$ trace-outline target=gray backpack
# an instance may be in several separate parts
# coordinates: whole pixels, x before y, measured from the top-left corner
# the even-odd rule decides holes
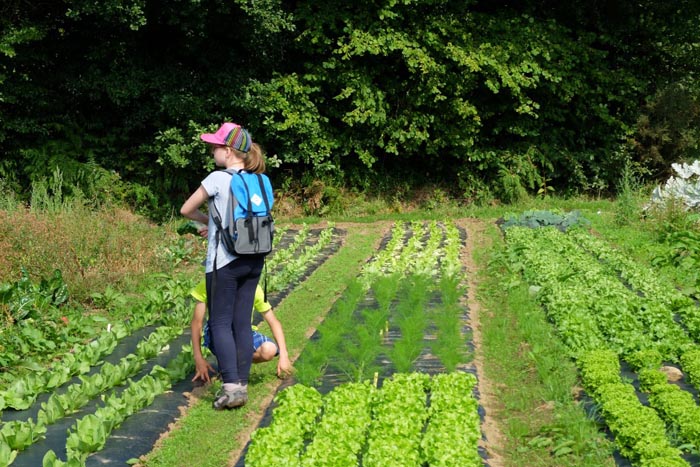
[[[272,250],[272,244],[274,236],[274,221],[271,213],[271,209],[274,202],[271,185],[268,176],[261,174],[242,172],[231,169],[224,171],[232,175],[226,227],[223,224],[222,217],[212,201],[209,206],[213,207],[212,218],[217,228],[216,236],[217,244],[220,240],[228,252],[237,256],[267,256]]]

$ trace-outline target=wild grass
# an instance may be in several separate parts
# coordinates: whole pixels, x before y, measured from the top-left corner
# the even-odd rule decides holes
[[[67,284],[72,298],[78,301],[87,301],[93,292],[102,292],[110,286],[125,290],[134,290],[145,276],[156,271],[166,271],[172,269],[177,256],[176,249],[179,244],[186,250],[180,256],[193,254],[187,245],[180,244],[177,235],[151,223],[123,209],[112,208],[97,212],[79,206],[68,211],[50,212],[38,212],[25,208],[9,211],[0,211],[0,282],[11,282],[19,279],[22,267],[26,269],[32,278],[50,277],[55,269],[60,269]]]

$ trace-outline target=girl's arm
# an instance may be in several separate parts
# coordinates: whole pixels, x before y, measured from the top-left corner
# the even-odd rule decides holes
[[[200,185],[200,186],[185,202],[180,209],[180,213],[187,218],[201,223],[206,225],[208,222],[208,216],[198,209],[208,200],[209,196],[204,187]]]

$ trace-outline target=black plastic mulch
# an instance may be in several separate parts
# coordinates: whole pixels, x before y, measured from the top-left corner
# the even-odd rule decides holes
[[[177,384],[172,392],[156,397],[153,404],[145,409],[143,413],[138,413],[128,418],[120,427],[113,431],[103,451],[88,458],[85,466],[112,465],[126,466],[126,460],[149,452],[162,432],[166,431],[170,422],[174,421],[178,413],[177,408],[184,400]],[[53,450],[59,459],[65,460],[67,433],[76,420],[94,412],[96,408],[103,405],[99,400],[95,399],[74,414],[67,416],[48,426],[45,439],[38,441],[19,453],[12,467],[41,467],[44,456],[49,450]],[[131,379],[135,381],[148,374],[155,365],[164,366],[180,352],[182,345],[190,343],[190,334],[188,330],[171,342],[168,350],[150,361]],[[137,344],[144,336],[153,331],[154,327],[149,326],[123,339],[113,353],[104,360],[115,364],[122,357],[134,352]],[[35,405],[26,411],[3,412],[3,421],[12,419],[25,420],[31,417],[35,420],[41,402],[48,400],[49,394],[42,394]],[[120,394],[127,386],[114,387],[114,394]],[[69,384],[81,382],[77,377],[71,380]],[[192,384],[187,380],[189,386],[181,392],[191,389]],[[99,371],[99,367],[93,368],[93,372]],[[64,388],[60,388],[57,392],[61,392]]]
[[[190,376],[177,383],[166,393],[156,396],[152,404],[128,418],[111,433],[104,448],[100,451],[89,456],[86,462],[87,467],[127,465],[127,461],[149,453],[158,439],[169,430],[169,425],[178,419],[181,408],[187,405],[187,394],[195,387]],[[42,465],[43,457],[49,449],[54,451],[59,459],[65,460],[67,432],[77,419],[94,412],[103,403],[93,400],[78,412],[66,417],[47,427],[46,438],[33,444],[19,454],[14,462],[12,467],[38,467]],[[290,284],[283,290],[269,295],[268,300],[274,308],[299,284],[303,281],[339,249],[346,231],[334,227],[334,233],[331,241],[308,266],[306,270],[299,280]],[[149,373],[155,364],[164,366],[178,354],[184,344],[189,344],[192,338],[188,326],[182,335],[170,342],[169,350],[148,362],[140,372],[131,379],[136,380]],[[147,326],[124,338],[110,355],[102,360],[116,363],[123,357],[135,351],[137,343],[154,330],[156,326]],[[5,410],[2,414],[2,421],[35,419],[41,403],[49,399],[50,394],[42,394],[30,409],[23,411]],[[297,230],[289,229],[277,248],[282,248],[290,243]],[[320,235],[321,229],[311,229],[306,245],[312,245]],[[76,377],[56,391],[61,393],[69,384],[80,383],[80,379]],[[90,373],[99,372],[100,367],[94,367]],[[114,388],[118,395],[124,387]],[[263,318],[256,314],[257,323]],[[215,364],[213,356],[210,363]]]
[[[434,326],[429,326],[424,335],[424,344],[422,352],[414,363],[412,371],[423,372],[432,375],[446,372],[445,368],[437,357],[431,353],[430,342],[435,339]],[[349,381],[348,376],[329,365],[316,387],[321,394],[326,394],[339,385]],[[381,387],[381,382],[395,373],[395,369],[389,358],[382,354],[374,363],[380,368],[379,373],[378,387]],[[362,310],[378,306],[370,289],[364,300],[359,303],[355,312],[359,322]],[[389,332],[384,339],[385,348],[391,348],[396,340],[400,338],[400,331],[395,327],[390,327]],[[263,417],[258,425],[258,428],[269,426],[276,405],[274,400],[267,408]],[[463,336],[471,336],[470,318],[466,306],[461,316]],[[458,366],[457,371],[465,371],[478,376],[473,364],[464,363]],[[237,462],[234,467],[245,467],[245,458],[250,442],[244,448]],[[293,378],[289,378],[277,388],[276,394],[290,386],[298,383]],[[473,341],[469,340],[465,342],[465,351],[471,356],[474,349]],[[484,465],[488,466],[488,455],[481,447],[478,452],[484,461]],[[440,304],[439,298],[433,297],[426,307],[433,308]],[[385,248],[392,235],[387,234],[382,240],[380,249]],[[460,240],[463,245],[466,240],[466,231],[460,228]],[[412,237],[413,233],[409,231],[403,237],[404,245]],[[313,341],[319,339],[319,333],[317,330],[309,339]],[[482,422],[484,415],[484,409],[480,404],[478,408]],[[474,397],[479,400],[478,388],[474,388]],[[303,351],[299,358],[301,361],[304,357]],[[333,309],[329,312],[333,314]]]

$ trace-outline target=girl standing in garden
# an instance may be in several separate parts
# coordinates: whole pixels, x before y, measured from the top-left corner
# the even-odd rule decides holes
[[[232,174],[219,170],[211,173],[203,180],[200,186],[183,204],[180,211],[183,216],[208,225],[208,246],[205,266],[210,330],[212,342],[217,351],[216,356],[223,383],[221,392],[217,395],[213,405],[216,410],[243,406],[247,401],[247,385],[252,362],[253,346],[250,324],[256,288],[263,268],[264,257],[236,256],[228,252],[221,241],[217,241],[217,230],[211,215],[215,208],[226,218]],[[238,124],[226,122],[214,134],[203,134],[199,137],[210,146],[217,167],[260,173],[264,172],[265,166],[261,148],[251,140],[250,134]],[[200,208],[205,202],[209,202],[209,215],[203,213]]]

